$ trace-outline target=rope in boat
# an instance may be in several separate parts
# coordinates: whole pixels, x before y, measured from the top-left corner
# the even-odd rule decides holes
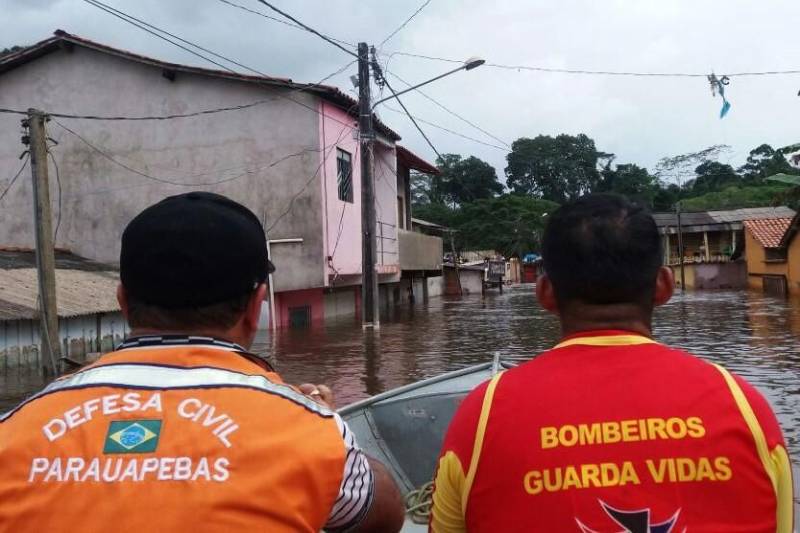
[[[414,523],[419,524],[428,524],[430,517],[432,507],[433,481],[426,483],[416,490],[411,491],[406,494],[404,499],[406,508],[406,512]]]

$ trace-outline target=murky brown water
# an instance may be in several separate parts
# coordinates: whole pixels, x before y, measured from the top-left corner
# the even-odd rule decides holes
[[[273,355],[276,366],[287,381],[326,383],[333,388],[341,405],[405,384],[451,370],[489,360],[496,351],[509,360],[524,361],[553,346],[559,338],[558,322],[537,304],[531,286],[515,286],[501,294],[460,299],[437,298],[416,306],[393,309],[384,318],[378,333],[363,332],[359,324],[349,320],[306,331],[284,331],[273,337],[261,336],[255,349],[261,353]],[[654,334],[659,341],[676,346],[723,365],[747,379],[767,396],[781,422],[794,464],[795,480],[800,479],[800,301],[791,301],[750,293],[730,291],[709,292],[679,294],[667,305],[657,311]],[[796,513],[800,515],[799,496]]]
[[[558,323],[537,304],[531,286],[515,286],[500,294],[460,299],[436,298],[428,302],[388,310],[378,332],[362,331],[360,324],[349,318],[307,330],[289,330],[259,337],[253,351],[271,356],[283,378],[292,383],[308,382],[325,383],[334,388],[339,405],[447,371],[489,360],[496,351],[509,360],[524,361],[555,344],[559,336]],[[789,301],[750,293],[732,292],[700,292],[677,295],[672,302],[657,312],[654,334],[660,341],[683,348],[726,367],[746,378],[767,396],[780,419],[795,465],[795,479],[800,478],[797,464],[800,459],[800,301]],[[12,377],[0,385],[0,410],[14,402],[24,391],[36,387],[37,381],[33,375]]]

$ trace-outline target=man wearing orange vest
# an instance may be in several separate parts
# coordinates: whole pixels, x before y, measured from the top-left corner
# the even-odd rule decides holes
[[[652,216],[617,195],[592,195],[563,206],[551,216],[543,238],[544,275],[538,279],[536,291],[541,306],[559,317],[564,338],[552,349],[478,387],[463,401],[448,430],[436,474],[431,529],[436,532],[599,532],[656,533],[709,532],[788,533],[792,531],[792,474],[781,430],[767,402],[751,385],[723,368],[652,340],[652,308],[667,303],[675,286],[670,268],[662,267],[660,238]]]
[[[256,333],[268,273],[274,269],[268,259],[264,230],[256,217],[243,206],[216,194],[196,192],[170,197],[146,209],[129,224],[122,237],[118,299],[133,333],[115,352],[103,356],[96,363],[56,381],[2,417],[0,427],[0,532],[188,532],[267,531],[271,532],[366,531],[397,531],[402,526],[403,510],[397,489],[386,468],[361,452],[350,429],[330,407],[285,384],[264,360],[248,352]]]

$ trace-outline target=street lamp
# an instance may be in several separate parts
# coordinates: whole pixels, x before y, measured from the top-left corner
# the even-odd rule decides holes
[[[391,99],[395,99],[399,96],[414,90],[450,75],[463,70],[468,71],[485,64],[485,60],[477,57],[471,57],[458,67],[428,80],[403,90],[373,103],[372,107],[373,111],[379,104]]]
[[[398,97],[402,95],[462,70],[471,70],[485,63],[483,59],[471,57],[458,67],[435,77],[396,93],[384,76],[383,81],[393,94],[370,104],[370,93],[369,50],[367,44],[362,42],[358,44],[359,80],[359,123],[361,155],[362,225],[362,327],[379,327],[378,280],[376,269],[376,225],[375,196],[373,174],[373,145],[375,137],[372,120],[376,105],[395,98],[417,128],[435,151],[437,151]],[[377,63],[373,60],[376,73],[380,72]]]

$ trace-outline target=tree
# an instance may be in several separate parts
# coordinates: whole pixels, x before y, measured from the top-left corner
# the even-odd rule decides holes
[[[738,169],[748,184],[762,184],[767,177],[772,175],[781,173],[788,174],[800,174],[800,170],[793,168],[787,160],[784,154],[787,151],[791,151],[792,147],[787,147],[777,150],[773,149],[769,144],[763,144],[750,151],[745,164]]]
[[[504,188],[499,181],[494,167],[488,163],[474,156],[464,159],[458,154],[444,154],[435,162],[441,171],[440,181],[443,195],[449,203],[459,205],[476,200],[490,198],[502,193]]]
[[[647,171],[647,169],[634,164],[621,164],[612,169],[610,164],[601,171],[601,179],[595,190],[599,192],[610,192],[622,195],[645,206],[652,207],[654,200],[659,188],[658,180]]]
[[[441,176],[413,172],[409,175],[411,181],[410,185],[412,200],[412,205],[419,206],[429,204],[444,204],[446,200],[446,194],[442,182]]]
[[[741,185],[742,179],[731,166],[727,164],[723,164],[716,161],[705,161],[697,166],[695,170],[696,178],[692,181],[691,188],[692,195],[701,195],[722,190],[732,186]]]
[[[26,47],[22,46],[15,45],[8,48],[4,48],[4,49],[0,51],[0,57],[19,51],[25,48]]]
[[[512,145],[512,150],[507,156],[507,165],[505,169],[508,187],[516,194],[526,195],[561,203],[574,199],[595,189],[600,180],[598,164],[602,159],[609,159],[613,156],[598,151],[593,140],[584,134],[575,136],[561,134],[555,137],[540,135],[535,138],[519,138]]]
[[[456,218],[457,241],[461,249],[494,249],[506,256],[520,255],[540,249],[546,213],[550,213],[559,207],[553,202],[517,195],[507,194],[494,198],[478,200],[464,205]]]
[[[786,202],[779,200],[792,188],[785,185],[774,185],[767,185],[743,187],[732,186],[720,191],[709,192],[703,195],[682,200],[682,207],[687,211],[696,211],[717,210],[778,205]]]

